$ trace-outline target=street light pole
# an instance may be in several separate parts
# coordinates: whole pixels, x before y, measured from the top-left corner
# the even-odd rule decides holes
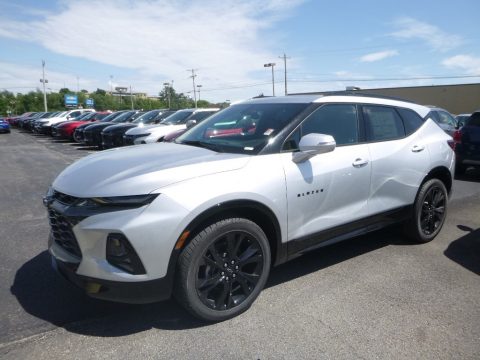
[[[45,84],[49,82],[45,78],[45,62],[46,61],[42,60],[42,79],[40,79],[40,83],[41,81],[43,85],[43,91],[44,105],[44,109],[46,113],[48,111],[47,106],[47,102]]]
[[[273,63],[268,63],[263,65],[265,66],[263,67],[271,67],[272,71],[272,93],[274,97],[275,95],[275,89],[274,72],[274,66],[277,64]]]
[[[291,59],[289,57],[288,58],[284,52],[284,54],[283,56],[279,56],[280,59],[283,59],[284,63],[284,78],[285,92],[285,96],[289,95],[288,94],[287,89],[287,59]]]
[[[198,91],[198,101],[200,101],[200,93],[201,89],[199,89],[203,86],[201,85],[197,85]]]

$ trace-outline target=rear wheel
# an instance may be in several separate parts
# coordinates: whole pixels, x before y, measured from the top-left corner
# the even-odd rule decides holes
[[[229,218],[217,222],[205,228],[191,241],[180,255],[175,294],[180,303],[192,314],[198,318],[208,321],[222,321],[240,314],[249,308],[263,288],[268,277],[271,260],[268,240],[260,227],[251,221],[243,218]]]
[[[444,184],[438,179],[430,179],[423,184],[418,192],[414,207],[413,215],[406,225],[406,234],[413,240],[421,243],[425,243],[433,240],[440,231],[446,219],[447,211],[448,194]]]

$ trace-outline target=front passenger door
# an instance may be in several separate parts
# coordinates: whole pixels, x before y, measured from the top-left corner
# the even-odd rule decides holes
[[[357,106],[352,104],[326,104],[314,111],[291,135],[286,141],[283,147],[284,151],[281,155],[286,179],[288,210],[288,241],[294,240],[288,246],[294,248],[303,247],[297,243],[322,231],[357,220],[365,216],[367,212],[367,202],[370,186],[371,167],[369,157],[368,145],[361,143],[362,135],[357,113]],[[332,135],[335,139],[337,146],[333,152],[317,155],[301,163],[292,162],[293,152],[298,151],[298,144],[301,137],[310,133],[318,133]]]

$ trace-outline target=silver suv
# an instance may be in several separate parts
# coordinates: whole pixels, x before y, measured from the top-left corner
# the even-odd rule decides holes
[[[51,230],[49,249],[54,266],[59,272],[97,298],[138,303],[166,299],[173,293],[179,302],[194,315],[207,321],[220,321],[240,314],[252,304],[266,283],[271,266],[280,264],[307,251],[330,243],[366,233],[397,222],[404,222],[407,236],[418,242],[428,242],[438,234],[445,220],[455,161],[449,136],[427,115],[431,109],[413,103],[368,96],[335,95],[331,96],[295,96],[254,99],[230,106],[189,130],[172,143],[161,143],[106,151],[88,156],[69,166],[55,180],[43,201],[48,208]]]

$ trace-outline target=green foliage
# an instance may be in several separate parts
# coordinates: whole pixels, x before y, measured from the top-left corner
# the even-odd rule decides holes
[[[65,110],[64,99],[64,94],[77,94],[79,103],[82,107],[86,107],[85,100],[91,97],[94,101],[94,108],[99,111],[104,110],[116,110],[131,109],[133,104],[133,109],[148,110],[163,108],[168,108],[168,99],[170,95],[170,108],[175,109],[191,108],[194,107],[194,101],[182,93],[177,93],[174,88],[170,87],[163,89],[159,94],[158,98],[152,98],[137,96],[131,97],[128,93],[122,96],[114,96],[102,89],[98,89],[94,92],[89,94],[85,89],[78,93],[66,88],[62,88],[56,93],[47,93],[47,103],[48,111],[58,111]],[[43,94],[38,88],[36,91],[31,91],[25,94],[17,93],[17,94],[7,91],[0,92],[0,116],[13,115],[20,114],[29,111],[44,111]],[[197,107],[209,107],[213,105],[207,101],[201,100],[197,102]]]

